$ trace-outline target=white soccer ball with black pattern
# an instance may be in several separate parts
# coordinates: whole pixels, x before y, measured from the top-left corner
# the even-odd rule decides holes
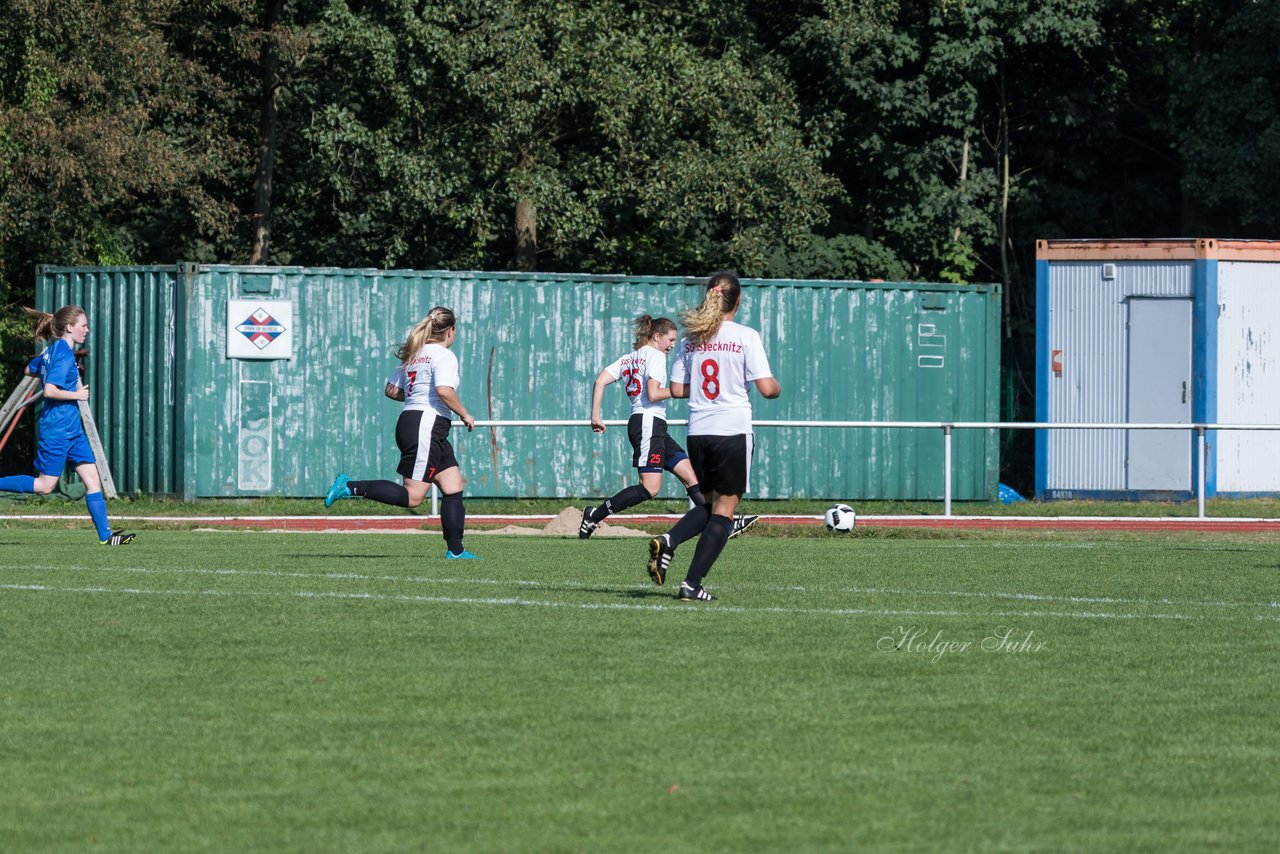
[[[846,504],[834,504],[824,512],[824,524],[828,531],[836,533],[849,533],[854,529],[856,522],[856,512]]]

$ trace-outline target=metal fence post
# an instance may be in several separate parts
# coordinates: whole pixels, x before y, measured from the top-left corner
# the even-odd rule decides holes
[[[944,517],[951,517],[952,513],[951,503],[952,497],[952,424],[943,424],[944,440]]]
[[[1205,426],[1201,424],[1196,426],[1197,436],[1197,450],[1199,462],[1197,474],[1197,496],[1198,518],[1205,518],[1205,492],[1206,476],[1205,471],[1207,464]]]

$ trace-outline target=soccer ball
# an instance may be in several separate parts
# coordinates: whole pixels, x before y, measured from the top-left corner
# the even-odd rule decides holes
[[[856,512],[846,504],[835,504],[826,510],[824,516],[824,524],[828,531],[839,533],[848,533],[854,529],[856,522]]]

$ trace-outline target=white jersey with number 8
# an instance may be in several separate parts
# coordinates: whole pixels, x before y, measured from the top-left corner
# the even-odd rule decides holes
[[[761,338],[758,331],[726,319],[713,339],[703,344],[697,344],[686,337],[680,340],[671,372],[671,382],[688,385],[689,413],[688,435],[726,436],[752,433],[751,404],[748,395],[748,383],[773,376]]]

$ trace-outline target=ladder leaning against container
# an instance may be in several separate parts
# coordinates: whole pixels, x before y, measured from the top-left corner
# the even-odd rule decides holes
[[[6,445],[22,414],[28,406],[32,405],[44,395],[38,377],[28,374],[23,377],[0,409],[0,451]],[[87,401],[79,401],[78,406],[86,436],[92,449],[102,482],[103,493],[106,498],[113,499],[118,497],[103,446]]]

